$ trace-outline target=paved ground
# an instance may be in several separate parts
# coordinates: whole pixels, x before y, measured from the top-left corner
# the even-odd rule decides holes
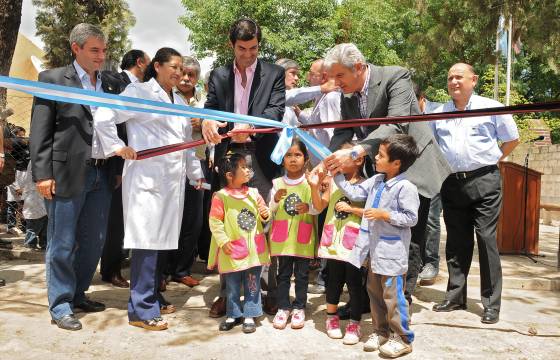
[[[324,296],[310,295],[307,313],[308,319],[304,329],[279,331],[272,328],[270,316],[263,317],[255,334],[245,335],[237,328],[225,334],[217,331],[219,320],[207,318],[208,309],[218,292],[219,284],[218,275],[204,276],[200,286],[190,289],[178,284],[170,284],[165,296],[180,309],[177,313],[166,316],[171,326],[168,331],[156,333],[127,326],[126,309],[128,290],[116,288],[101,282],[97,274],[90,290],[91,298],[106,303],[108,310],[95,314],[78,314],[85,328],[78,332],[66,332],[50,324],[47,307],[44,266],[40,253],[24,251],[16,244],[15,251],[0,251],[0,277],[7,279],[8,285],[0,289],[0,359],[145,359],[150,358],[171,359],[246,359],[260,357],[275,359],[297,358],[304,359],[363,359],[378,358],[378,354],[362,352],[362,344],[347,347],[338,340],[331,340],[325,334]],[[480,323],[481,308],[477,280],[478,271],[475,259],[469,290],[468,310],[443,314],[430,311],[432,304],[444,298],[446,275],[444,271],[434,286],[418,288],[412,321],[412,327],[416,334],[413,353],[405,358],[412,359],[560,359],[560,293],[558,287],[560,275],[556,267],[556,255],[558,240],[558,227],[541,226],[541,252],[547,256],[539,259],[537,265],[525,257],[511,256],[503,258],[505,276],[501,320],[497,325],[485,325]],[[364,316],[362,342],[371,331],[371,321]],[[557,290],[524,290],[528,288]]]

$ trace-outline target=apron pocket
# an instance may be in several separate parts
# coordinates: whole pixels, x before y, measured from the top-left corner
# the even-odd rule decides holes
[[[406,253],[404,246],[399,235],[380,235],[379,239],[378,248],[378,253],[380,258],[389,259],[394,259],[394,260],[403,258]]]
[[[288,220],[274,220],[272,226],[271,236],[271,240],[275,242],[284,242],[287,240],[288,234]]]
[[[351,250],[354,248],[359,232],[359,228],[352,227],[350,226],[346,226],[344,232],[342,240],[342,244],[346,249]]]
[[[247,243],[245,238],[241,237],[242,238],[232,241],[231,240],[232,250],[230,257],[233,258],[231,259],[240,260],[246,258],[249,254]]]
[[[256,250],[259,255],[265,252],[266,248],[266,244],[265,235],[263,234],[256,234],[255,237]]]
[[[328,247],[332,245],[333,239],[334,225],[332,224],[327,224],[323,226],[323,231],[320,245],[326,247]]]
[[[306,244],[310,243],[313,226],[313,224],[309,224],[304,222],[300,222],[299,225],[297,238],[297,242],[301,244]]]

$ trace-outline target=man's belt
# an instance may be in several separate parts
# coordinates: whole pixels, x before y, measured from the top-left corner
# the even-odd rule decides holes
[[[489,165],[470,171],[462,172],[458,172],[450,174],[450,177],[461,180],[468,179],[474,177],[480,176],[490,172],[498,169],[497,165]]]
[[[86,160],[86,165],[96,167],[100,167],[104,166],[107,162],[109,160],[105,159],[99,159],[91,158]]]

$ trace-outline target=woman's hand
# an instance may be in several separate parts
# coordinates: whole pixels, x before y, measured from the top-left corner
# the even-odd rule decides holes
[[[119,149],[115,151],[115,154],[126,160],[136,160],[137,156],[137,155],[136,151],[131,147],[127,146]]]

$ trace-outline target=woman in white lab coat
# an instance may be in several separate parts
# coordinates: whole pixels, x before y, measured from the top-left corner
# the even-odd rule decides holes
[[[168,324],[161,318],[161,314],[173,312],[175,307],[169,306],[158,291],[158,250],[169,250],[177,248],[184,203],[185,175],[201,184],[203,175],[199,162],[191,150],[170,153],[142,160],[136,160],[136,151],[187,141],[191,141],[191,130],[190,119],[177,116],[169,116],[103,108],[99,108],[95,114],[94,125],[94,136],[106,156],[116,155],[125,158],[122,188],[125,231],[124,247],[132,249],[131,264],[131,292],[128,306],[129,324],[151,330],[165,330]],[[147,70],[144,83],[132,83],[120,95],[170,103],[185,104],[182,98],[173,93],[173,89],[182,78],[182,58],[178,52],[170,48],[161,48],[156,54]],[[126,122],[128,146],[117,136],[116,124]]]

